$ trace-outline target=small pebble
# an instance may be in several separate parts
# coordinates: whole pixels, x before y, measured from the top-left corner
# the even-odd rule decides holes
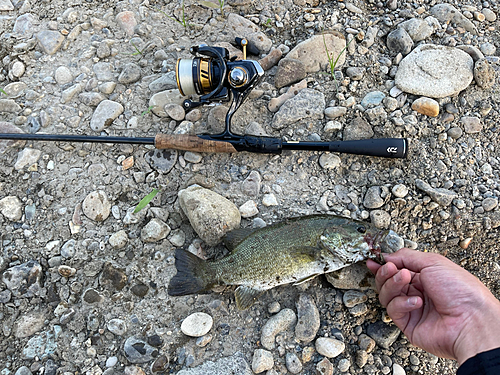
[[[254,352],[252,362],[252,371],[257,374],[271,369],[273,368],[274,364],[273,354],[271,352],[264,349],[256,349]]]
[[[211,329],[213,324],[213,320],[211,316],[205,313],[201,312],[197,312],[190,315],[182,322],[181,327],[181,331],[186,335],[192,337],[200,337],[206,335]]]
[[[320,355],[330,358],[334,358],[341,354],[345,350],[345,343],[336,339],[325,337],[321,337],[316,340],[315,345],[316,349]]]

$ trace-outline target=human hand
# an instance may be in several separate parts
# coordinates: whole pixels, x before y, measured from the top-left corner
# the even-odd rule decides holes
[[[478,353],[500,347],[500,303],[486,287],[476,277],[446,258],[438,254],[426,253],[408,249],[402,249],[392,254],[383,254],[386,264],[382,266],[371,260],[367,260],[367,266],[375,275],[380,303],[387,309],[387,313],[413,344],[440,357],[456,359],[461,364]]]

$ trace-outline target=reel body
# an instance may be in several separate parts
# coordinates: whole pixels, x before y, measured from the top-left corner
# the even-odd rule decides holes
[[[234,137],[230,129],[231,118],[251,91],[260,83],[264,74],[264,70],[257,61],[249,60],[239,60],[229,59],[229,52],[225,48],[200,45],[191,48],[191,53],[203,55],[203,57],[198,56],[192,59],[178,59],[176,66],[176,74],[177,84],[181,94],[187,96],[198,95],[199,99],[195,101],[188,99],[184,101],[183,106],[187,110],[216,101],[226,101],[233,100],[226,116],[225,130],[220,136]]]

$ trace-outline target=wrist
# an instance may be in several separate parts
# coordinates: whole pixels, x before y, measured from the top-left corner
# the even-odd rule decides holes
[[[490,303],[486,304],[469,316],[467,325],[460,333],[454,345],[454,353],[459,365],[463,364],[466,360],[475,356],[480,353],[488,351],[500,347],[500,302],[495,299]]]

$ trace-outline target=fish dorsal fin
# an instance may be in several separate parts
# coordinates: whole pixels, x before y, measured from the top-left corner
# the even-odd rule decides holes
[[[243,240],[251,234],[255,232],[258,229],[250,228],[241,228],[239,229],[235,229],[227,233],[226,234],[223,239],[224,244],[228,250],[232,252]]]
[[[318,277],[319,273],[316,273],[299,280],[293,284],[294,286],[302,284],[308,281],[314,279],[317,275]]]
[[[236,304],[238,309],[244,310],[252,306],[255,301],[264,293],[264,291],[255,289],[245,286],[239,286],[235,291],[235,298]]]

